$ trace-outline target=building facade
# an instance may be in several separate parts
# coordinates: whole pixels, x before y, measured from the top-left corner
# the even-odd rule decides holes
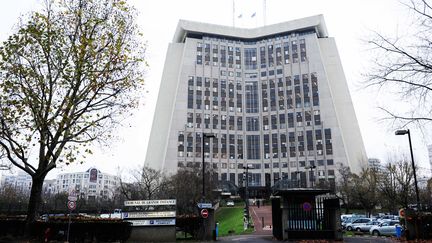
[[[32,184],[32,179],[30,175],[22,171],[19,171],[17,175],[3,175],[2,178],[1,184],[2,188],[9,187],[11,187],[17,192],[24,195],[30,195]]]
[[[56,193],[63,192],[74,193],[80,198],[92,201],[97,200],[106,200],[114,198],[120,186],[120,178],[103,172],[95,168],[90,168],[83,172],[67,173],[59,174],[56,178],[54,185],[54,189]]]
[[[57,175],[56,179],[44,180],[43,191],[44,195],[52,195],[65,192],[68,193],[75,192],[78,197],[88,200],[105,200],[112,199],[117,193],[120,186],[120,178],[103,172],[95,168],[90,168],[86,171],[82,172],[64,173]],[[13,187],[16,191],[24,194],[25,195],[30,195],[32,180],[31,176],[23,172],[19,172],[18,175],[7,175],[2,177],[1,185],[2,187],[9,186]]]
[[[380,159],[376,158],[368,158],[368,167],[372,169],[379,170],[382,168],[381,161]]]
[[[254,29],[245,29],[180,20],[173,40],[168,49],[146,158],[145,165],[174,174],[180,168],[198,168],[204,164],[220,180],[242,185],[242,175],[245,165],[249,167],[249,186],[270,186],[280,179],[301,180],[334,181],[338,166],[342,165],[349,166],[353,172],[359,172],[362,167],[367,167],[367,160],[361,135],[334,39],[328,36],[323,16],[319,15]]]

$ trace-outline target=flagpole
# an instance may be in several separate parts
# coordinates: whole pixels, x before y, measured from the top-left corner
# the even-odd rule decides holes
[[[266,0],[263,0],[263,23],[265,27],[266,25]]]
[[[232,22],[234,28],[235,26],[235,0],[232,0],[232,9],[233,7],[232,12],[232,18],[233,24]]]

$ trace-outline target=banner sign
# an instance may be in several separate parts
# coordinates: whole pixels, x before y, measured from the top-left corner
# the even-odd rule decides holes
[[[126,220],[127,222],[131,222],[132,224],[132,226],[158,226],[171,225],[175,225],[175,219],[151,219],[147,220]]]
[[[125,201],[124,204],[126,206],[149,206],[168,205],[176,205],[176,199],[168,199],[166,200],[141,200]]]
[[[176,216],[176,211],[160,211],[158,212],[124,212],[123,214],[123,218],[127,219],[128,218],[175,218]]]

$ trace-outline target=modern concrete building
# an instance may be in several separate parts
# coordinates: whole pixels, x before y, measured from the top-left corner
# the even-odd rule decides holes
[[[15,191],[24,195],[30,195],[31,188],[32,184],[32,179],[30,175],[22,171],[19,171],[18,174],[14,175],[4,175],[2,176],[1,187],[4,188],[9,186],[10,187],[14,188]]]
[[[368,161],[368,167],[372,169],[379,170],[382,168],[381,161],[380,159],[376,158],[369,158]]]
[[[360,172],[362,167],[367,167],[367,159],[359,128],[334,38],[328,36],[323,16],[319,15],[282,23],[251,29],[229,27],[181,20],[168,49],[148,147],[145,165],[172,173],[183,167],[201,167],[204,157],[206,166],[219,180],[232,182],[241,186],[243,169],[247,164],[250,168],[249,186],[269,186],[281,178],[306,181],[317,180],[334,182],[340,164],[349,166],[353,172]]]
[[[120,179],[119,177],[103,173],[99,170],[95,168],[90,168],[84,172],[66,173],[60,174],[56,177],[54,185],[54,191],[57,193],[62,192],[66,192],[70,193],[74,191],[78,197],[83,198],[87,200],[106,200],[111,199],[115,196],[120,185]]]
[[[73,191],[80,197],[89,200],[94,200],[99,199],[103,200],[112,199],[117,193],[117,191],[120,186],[120,178],[109,174],[103,173],[99,170],[95,168],[91,168],[86,171],[82,172],[64,173],[57,175],[56,179],[46,180],[44,182],[43,189],[43,193],[47,195],[52,195],[58,193],[66,192],[69,193]],[[16,175],[3,175],[1,182],[1,187],[9,186],[13,187],[16,191],[24,194],[25,195],[30,195],[32,180],[31,176],[23,172],[20,172]]]

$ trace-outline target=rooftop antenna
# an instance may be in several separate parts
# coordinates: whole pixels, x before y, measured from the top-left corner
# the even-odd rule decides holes
[[[263,25],[266,26],[266,0],[263,0]]]
[[[235,26],[235,0],[232,0],[232,22],[234,28]]]

